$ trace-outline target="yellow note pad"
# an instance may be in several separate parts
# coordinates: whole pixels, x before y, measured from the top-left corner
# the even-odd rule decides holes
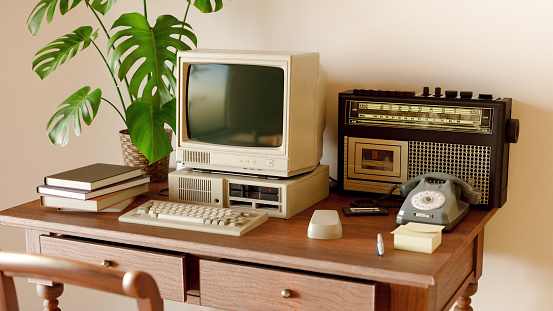
[[[441,244],[441,238],[442,230],[445,226],[411,222],[400,226],[391,232],[394,236],[394,248],[412,251],[431,253]]]

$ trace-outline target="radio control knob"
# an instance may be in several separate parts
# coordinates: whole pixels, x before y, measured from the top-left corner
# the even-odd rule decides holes
[[[489,100],[493,99],[493,95],[491,94],[479,94],[479,97],[477,98],[481,99],[485,99]]]
[[[435,92],[434,96],[436,97],[440,97],[442,96],[441,93],[441,87],[437,87],[435,88]]]
[[[423,87],[422,97],[423,96],[425,96],[426,97],[430,95],[429,88],[430,87]]]
[[[457,96],[457,91],[453,90],[446,90],[445,93],[446,98],[456,98]]]
[[[460,97],[463,99],[471,99],[473,95],[473,92],[471,91],[461,91],[460,93]]]
[[[519,126],[519,120],[517,119],[511,119],[507,121],[506,130],[506,141],[509,143],[517,143],[518,141],[520,124]]]

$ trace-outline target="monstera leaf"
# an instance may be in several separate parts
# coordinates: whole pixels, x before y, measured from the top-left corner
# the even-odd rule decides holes
[[[223,3],[222,0],[195,0],[194,2],[193,0],[193,5],[197,8],[203,13],[210,13],[219,11],[223,7]],[[211,3],[212,1],[215,2],[215,9],[213,9],[213,7]],[[186,0],[190,3],[192,3],[191,0]]]
[[[176,124],[175,116],[176,114],[176,100],[174,99],[165,104],[160,108],[143,102],[137,101],[130,105],[127,111],[127,123],[130,136],[133,143],[150,162],[150,164],[159,160],[168,154],[173,150],[169,139],[164,128],[164,124],[168,124],[175,132]]]
[[[87,48],[93,40],[97,38],[97,31],[93,32],[92,26],[84,26],[77,29],[72,33],[58,38],[36,53],[36,58],[33,62],[33,68],[42,80],[51,73],[60,65],[64,63],[76,55],[80,49],[81,51]]]
[[[117,0],[105,0],[102,4],[102,0],[92,0],[92,4],[90,2],[91,0],[87,0],[87,3],[89,3],[90,7],[104,15],[111,9]]]
[[[47,132],[51,125],[55,122],[48,135],[52,143],[59,146],[65,146],[68,142],[70,129],[72,125],[74,132],[78,137],[81,133],[81,117],[86,124],[90,126],[98,111],[101,99],[101,90],[97,89],[90,93],[90,87],[86,86],[74,93],[58,106],[58,110],[49,121],[46,128]]]
[[[70,0],[41,0],[36,6],[31,13],[27,21],[27,25],[30,32],[33,36],[37,34],[40,28],[43,19],[46,14],[47,22],[48,24],[53,20],[53,16],[55,12],[56,6],[59,1],[59,5],[60,13],[63,15],[78,5],[82,0],[74,0],[70,6],[69,4]]]
[[[189,50],[190,46],[177,37],[182,36],[187,37],[192,44],[197,45],[196,36],[189,30],[190,26],[169,15],[163,15],[158,18],[154,27],[152,28],[145,17],[138,13],[128,13],[121,16],[114,24],[112,28],[121,28],[108,42],[108,50],[112,51],[109,56],[109,65],[115,73],[118,61],[122,62],[116,72],[120,80],[132,73],[129,84],[129,92],[141,101],[158,107],[172,99],[171,89],[175,90],[176,80],[172,71],[172,66],[176,61],[175,50]],[[139,63],[135,71],[129,74],[130,69]]]

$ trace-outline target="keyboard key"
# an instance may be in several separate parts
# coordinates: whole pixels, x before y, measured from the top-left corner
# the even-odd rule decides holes
[[[192,205],[186,203],[172,202],[155,200],[151,200],[121,216],[118,221],[147,225],[212,233],[239,236],[255,228],[268,220],[268,216],[265,212],[249,211],[245,211],[237,209]]]

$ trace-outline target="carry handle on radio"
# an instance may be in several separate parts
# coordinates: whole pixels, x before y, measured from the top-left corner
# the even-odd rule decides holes
[[[424,174],[418,176],[403,183],[399,186],[400,192],[403,197],[407,197],[410,191],[414,189],[419,183],[423,178],[430,179],[445,181],[450,180],[461,188],[461,199],[465,202],[472,204],[478,204],[482,193],[480,190],[472,186],[463,180],[459,178],[449,174],[438,172],[433,172]]]

